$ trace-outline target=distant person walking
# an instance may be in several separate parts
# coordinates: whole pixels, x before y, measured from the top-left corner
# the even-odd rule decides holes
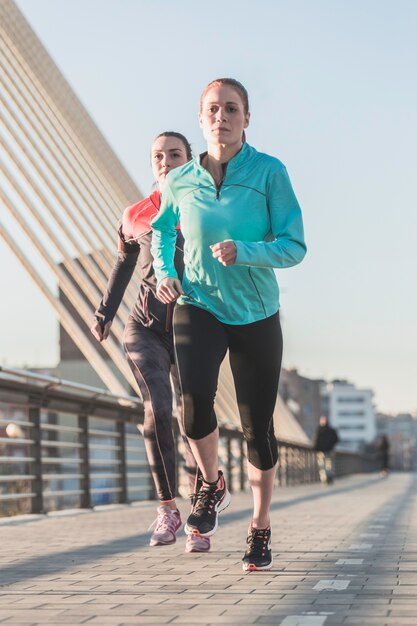
[[[319,425],[316,431],[314,439],[314,448],[317,452],[317,460],[319,471],[320,481],[324,484],[332,484],[334,480],[334,448],[339,440],[337,431],[329,425],[327,416],[321,416],[319,420]]]
[[[380,463],[380,475],[385,478],[389,472],[389,455],[390,445],[388,437],[385,435],[381,435],[378,440],[377,447]]]
[[[96,320],[90,330],[99,342],[107,339],[114,318],[138,261],[141,275],[141,281],[137,299],[126,324],[124,336],[124,350],[144,401],[144,438],[148,459],[160,504],[154,530],[150,540],[150,546],[173,544],[176,540],[176,534],[182,525],[175,499],[176,492],[175,449],[172,428],[173,406],[173,388],[176,395],[176,406],[179,413],[182,409],[178,380],[174,360],[172,329],[173,304],[164,304],[156,298],[156,280],[152,263],[151,246],[152,234],[150,222],[158,214],[165,179],[168,172],[192,159],[190,144],[184,136],[175,132],[164,132],[157,136],[152,145],[151,154],[152,171],[159,188],[147,198],[127,208],[124,212],[118,234],[118,257],[108,282],[106,292],[95,313]],[[177,419],[185,444],[186,465],[190,478],[190,489],[193,490],[196,464],[183,431],[183,419]],[[181,276],[183,271],[183,237],[177,227],[174,231],[175,259],[176,270]],[[210,539],[191,535],[186,544],[186,551],[207,551],[210,546]]]
[[[218,469],[218,451],[219,431],[213,406],[217,387],[220,366],[228,350],[236,391],[241,421],[248,452],[248,475],[253,495],[254,507],[243,563],[244,570],[270,569],[272,563],[270,518],[269,513],[278,455],[273,423],[282,355],[282,339],[279,315],[279,294],[274,269],[294,266],[304,258],[305,250],[301,212],[284,166],[277,158],[259,152],[245,142],[245,133],[250,117],[247,90],[235,79],[218,79],[208,84],[201,97],[199,119],[207,144],[206,152],[170,174],[167,179],[160,212],[153,221],[153,251],[158,282],[157,296],[166,304],[180,298],[174,313],[174,339],[183,395],[185,430],[204,479],[196,484],[192,510],[185,527],[187,533],[208,537],[216,531],[219,512],[229,505],[230,497],[223,475]],[[184,236],[184,253],[185,269],[182,283],[174,267],[175,227],[179,220]]]

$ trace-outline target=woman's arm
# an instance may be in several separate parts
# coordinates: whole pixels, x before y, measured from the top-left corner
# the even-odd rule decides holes
[[[306,251],[301,210],[293,190],[285,167],[281,165],[280,169],[275,171],[271,175],[267,189],[267,201],[270,218],[272,236],[275,240],[269,241],[251,242],[235,241],[236,249],[236,257],[235,264],[259,267],[285,268],[293,266],[301,262],[305,255]]]
[[[118,257],[113,268],[107,284],[105,293],[98,307],[95,312],[96,323],[92,326],[91,331],[96,338],[100,341],[107,338],[110,328],[107,324],[112,321],[116,314],[124,294],[133,274],[138,258],[140,247],[137,242],[126,242],[122,230],[121,226],[119,230],[118,251]],[[99,331],[101,327],[101,338]]]
[[[177,236],[177,232],[176,228],[179,221],[179,214],[175,199],[170,187],[168,179],[166,180],[164,186],[160,210],[151,223],[153,233],[152,238],[151,252],[154,259],[153,265],[157,282],[157,291],[161,282],[168,278],[174,278],[178,282],[178,275],[176,271],[174,261]]]

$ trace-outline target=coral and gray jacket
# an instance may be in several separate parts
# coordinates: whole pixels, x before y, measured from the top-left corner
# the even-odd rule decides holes
[[[126,208],[122,217],[122,222],[118,232],[118,257],[108,281],[106,291],[95,313],[96,319],[103,325],[114,318],[138,261],[141,277],[139,292],[134,306],[130,315],[139,323],[159,333],[171,332],[172,326],[172,314],[173,304],[165,305],[156,298],[156,280],[153,268],[153,258],[151,252],[152,232],[150,224],[152,219],[157,215],[160,205],[160,194],[157,190],[148,197],[133,205]],[[180,277],[183,273],[183,239],[180,231],[177,227],[176,232],[175,267]]]

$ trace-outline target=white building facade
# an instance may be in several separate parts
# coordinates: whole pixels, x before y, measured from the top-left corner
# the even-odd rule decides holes
[[[376,435],[376,417],[373,402],[373,391],[369,389],[359,389],[352,384],[345,381],[334,381],[323,385],[321,390],[323,411],[327,416],[331,425],[338,431],[340,447],[352,450],[359,450],[362,446],[374,442]]]

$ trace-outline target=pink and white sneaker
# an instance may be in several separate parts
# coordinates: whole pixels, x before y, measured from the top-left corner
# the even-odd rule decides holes
[[[202,536],[197,532],[193,532],[188,534],[186,539],[185,552],[187,553],[204,552],[208,552],[210,549],[210,537],[206,537]]]
[[[173,510],[166,506],[161,506],[157,508],[158,516],[149,529],[149,530],[155,527],[150,539],[150,546],[169,545],[176,542],[176,534],[181,528],[182,524],[179,510]]]

